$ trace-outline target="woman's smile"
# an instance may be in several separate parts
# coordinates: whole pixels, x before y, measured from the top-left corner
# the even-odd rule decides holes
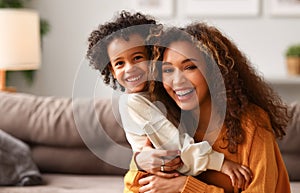
[[[195,97],[195,89],[193,88],[190,88],[186,89],[178,89],[174,90],[174,91],[177,96],[179,101],[183,102],[188,100],[194,97]]]

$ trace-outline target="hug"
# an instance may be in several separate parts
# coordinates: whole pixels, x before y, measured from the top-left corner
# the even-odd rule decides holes
[[[282,138],[285,134],[285,129],[290,118],[287,107],[280,98],[254,69],[250,62],[234,43],[213,26],[200,22],[193,23],[182,27],[165,27],[150,16],[123,11],[115,20],[101,25],[90,34],[87,55],[91,66],[99,71],[105,83],[121,93],[118,106],[123,128],[133,151],[133,155],[129,170],[124,177],[124,192],[149,192],[153,193],[198,192],[266,192],[283,193],[290,192],[289,177],[275,138]]]

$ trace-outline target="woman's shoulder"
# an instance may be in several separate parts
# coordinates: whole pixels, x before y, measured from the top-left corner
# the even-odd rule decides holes
[[[270,134],[270,132],[273,136],[273,131],[268,113],[260,107],[254,104],[249,104],[242,115],[242,119],[241,120],[242,126],[246,131],[251,133],[253,135],[254,133],[266,135],[264,134]]]

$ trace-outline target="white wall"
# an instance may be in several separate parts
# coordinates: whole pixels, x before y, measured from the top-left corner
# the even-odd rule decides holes
[[[51,32],[43,39],[42,64],[36,75],[35,83],[31,86],[28,86],[21,75],[14,77],[11,83],[16,85],[19,91],[41,95],[72,96],[74,81],[77,80],[75,87],[77,96],[91,96],[96,88],[97,92],[96,95],[100,95],[104,97],[109,97],[111,93],[111,89],[103,85],[101,81],[97,81],[97,72],[89,67],[86,62],[82,62],[87,48],[87,38],[90,32],[99,24],[109,20],[114,16],[116,12],[127,8],[131,9],[127,0],[30,0],[30,6],[38,10],[41,17],[47,19],[51,25]],[[174,18],[166,20],[160,20],[164,23],[179,25],[195,20],[204,20],[216,26],[234,41],[238,46],[249,58],[260,72],[271,77],[286,75],[283,52],[290,43],[300,42],[300,17],[271,17],[268,13],[269,8],[266,0],[261,0],[261,12],[259,16],[253,17],[206,18],[185,18],[184,11],[180,8],[184,7],[184,0],[175,0],[176,4]],[[76,74],[81,63],[80,77],[76,79]]]

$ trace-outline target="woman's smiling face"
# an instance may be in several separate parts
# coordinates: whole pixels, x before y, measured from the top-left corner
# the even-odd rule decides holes
[[[193,110],[199,108],[199,106],[207,105],[211,106],[211,99],[208,87],[205,78],[202,73],[205,73],[205,61],[202,53],[190,43],[186,41],[178,41],[170,44],[164,53],[162,67],[162,74],[163,84],[165,88],[168,93],[182,110]]]

